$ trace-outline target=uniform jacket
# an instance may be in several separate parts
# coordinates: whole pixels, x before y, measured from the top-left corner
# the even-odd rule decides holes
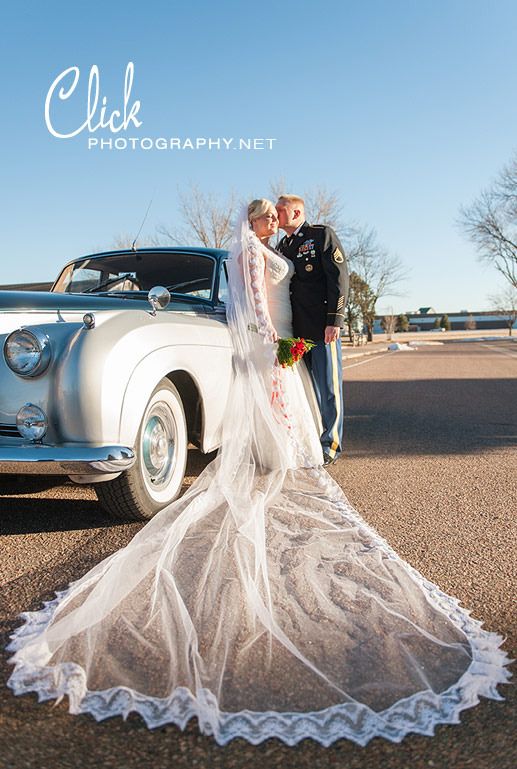
[[[309,225],[306,221],[295,235],[283,237],[276,248],[294,263],[295,270],[290,287],[293,316],[293,329],[294,335],[318,341],[324,340],[324,330],[327,325],[343,327],[345,316],[344,309],[348,298],[349,284],[348,268],[344,250],[335,232],[331,227],[323,225]]]

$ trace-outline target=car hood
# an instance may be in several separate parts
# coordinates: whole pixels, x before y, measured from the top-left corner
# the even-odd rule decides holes
[[[115,309],[151,309],[147,298],[128,298],[94,295],[96,294],[69,294],[53,292],[21,291],[0,291],[0,312],[7,311],[32,310],[81,310],[85,312],[90,310]],[[185,310],[200,308],[201,304],[173,298],[168,309]]]
[[[151,307],[147,299],[126,298],[80,294],[69,294],[46,292],[0,291],[0,334],[4,334],[22,326],[34,325],[57,322],[81,322],[85,312],[95,312],[99,320],[122,311],[140,311],[149,312]],[[175,312],[179,313],[196,314],[200,312],[201,305],[178,299],[172,300],[165,313]],[[203,305],[203,309],[211,310]]]

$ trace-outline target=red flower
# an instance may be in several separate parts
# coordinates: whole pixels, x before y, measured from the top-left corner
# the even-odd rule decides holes
[[[292,355],[295,362],[298,362],[305,353],[306,349],[305,341],[302,339],[296,342],[290,347],[290,351]]]
[[[285,338],[278,341],[278,359],[281,366],[284,367],[291,366],[299,361],[303,356],[307,352],[315,345],[311,340],[306,340],[303,338],[292,339],[294,338]]]

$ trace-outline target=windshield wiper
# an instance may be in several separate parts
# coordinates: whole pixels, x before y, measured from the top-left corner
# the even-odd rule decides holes
[[[178,288],[183,288],[187,286],[196,284],[201,283],[206,283],[206,278],[199,278],[201,279],[196,279],[175,284],[167,286],[167,290],[172,291]]]
[[[129,274],[124,275],[120,275],[116,277],[106,280],[95,286],[84,290],[80,293],[92,293],[106,288],[119,282],[127,280],[131,281],[133,285],[138,285],[140,288],[138,281],[134,277]]]

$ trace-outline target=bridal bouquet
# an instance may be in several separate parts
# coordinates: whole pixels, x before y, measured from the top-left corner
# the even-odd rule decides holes
[[[302,338],[280,338],[277,342],[277,356],[279,364],[283,367],[291,367],[303,357],[303,355],[315,346],[315,342]]]

